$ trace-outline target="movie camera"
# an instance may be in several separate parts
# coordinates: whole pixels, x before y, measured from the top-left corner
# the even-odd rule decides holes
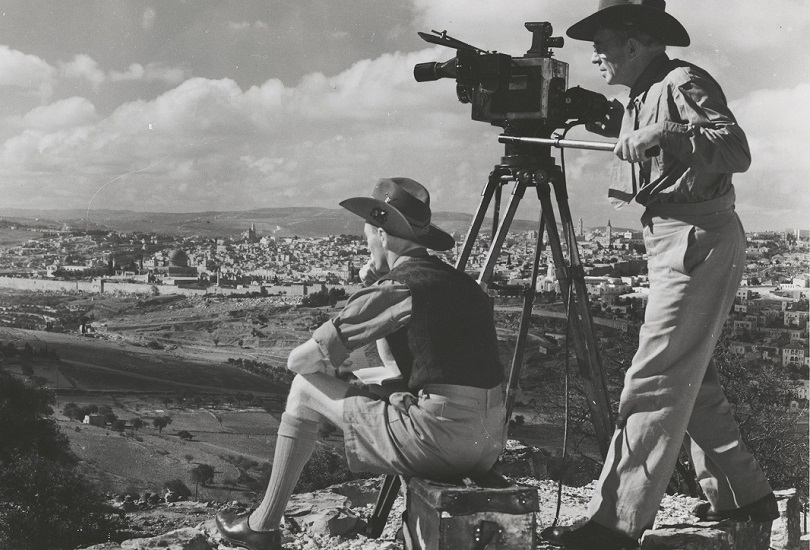
[[[456,50],[456,56],[447,61],[420,63],[414,66],[414,77],[419,82],[433,81],[444,78],[454,78],[459,102],[472,105],[472,120],[488,122],[505,129],[507,134],[522,136],[549,135],[553,129],[565,127],[571,119],[578,123],[598,123],[606,121],[614,107],[603,95],[580,87],[568,88],[568,64],[553,58],[552,48],[561,48],[564,42],[562,37],[552,37],[552,25],[547,22],[528,22],[524,25],[533,35],[531,47],[523,57],[514,57],[502,53],[486,51],[449,36],[446,32],[418,33],[422,40]]]

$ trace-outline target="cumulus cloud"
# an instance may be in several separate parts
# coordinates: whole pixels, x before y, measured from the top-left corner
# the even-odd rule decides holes
[[[20,126],[30,130],[45,132],[74,127],[81,127],[96,121],[97,117],[95,106],[85,98],[79,97],[72,97],[51,103],[51,104],[38,107],[25,114],[19,121]]]
[[[179,209],[172,199],[183,195],[183,209],[210,208],[212,196],[221,207],[244,208],[261,205],[310,203],[334,207],[339,196],[358,193],[384,173],[413,174],[420,171],[424,180],[456,165],[470,154],[468,132],[476,126],[469,122],[467,108],[456,103],[453,85],[449,81],[426,86],[412,81],[412,64],[435,55],[435,51],[387,55],[357,63],[334,78],[312,73],[290,88],[275,80],[243,90],[233,80],[192,78],[152,100],[127,102],[105,118],[95,118],[90,103],[77,98],[50,108],[53,113],[72,105],[76,118],[71,126],[66,115],[59,127],[33,126],[6,141],[0,150],[0,161],[30,185],[42,189],[69,184],[70,200],[61,200],[61,205],[86,201],[104,182],[167,158],[152,169],[122,178],[99,194],[93,206],[128,207],[126,187],[133,185],[143,192],[142,208]],[[453,209],[455,188],[467,187],[474,202],[480,182],[460,182],[456,173],[445,182],[446,210]],[[47,119],[47,111],[30,112],[30,121]],[[0,193],[4,190],[9,178],[0,179]],[[58,182],[49,175],[60,166]]]
[[[99,67],[98,63],[88,55],[82,54],[77,54],[71,61],[60,63],[61,74],[65,77],[73,79],[83,79],[89,82],[96,88],[105,81],[106,77],[104,72]]]
[[[132,63],[126,72],[110,71],[109,76],[110,81],[114,82],[129,81],[161,81],[166,83],[175,85],[181,82],[189,76],[189,72],[184,69],[173,67],[165,67],[158,63],[150,63],[145,66],[138,63]]]
[[[84,54],[77,54],[71,61],[59,63],[62,76],[72,79],[87,80],[97,91],[102,84],[109,82],[138,81],[159,81],[171,85],[177,85],[189,76],[189,71],[185,69],[176,67],[167,67],[159,63],[150,63],[145,66],[138,63],[132,63],[126,71],[117,71],[113,70],[105,73],[94,59]]]
[[[0,87],[11,87],[33,92],[44,98],[49,96],[53,90],[53,86],[56,75],[56,70],[44,60],[34,55],[27,54],[0,44]]]

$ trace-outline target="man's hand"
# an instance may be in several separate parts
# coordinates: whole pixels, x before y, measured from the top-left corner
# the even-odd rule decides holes
[[[361,280],[362,285],[367,287],[373,284],[382,277],[386,273],[379,273],[374,265],[373,259],[369,259],[369,260],[359,271],[359,277]]]
[[[620,136],[614,150],[614,152],[620,159],[634,163],[643,162],[654,156],[660,152],[660,130],[657,124],[653,124]]]

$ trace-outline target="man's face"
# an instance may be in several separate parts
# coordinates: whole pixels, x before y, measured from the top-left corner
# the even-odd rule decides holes
[[[364,228],[364,233],[367,239],[368,246],[374,266],[377,271],[381,271],[387,269],[387,255],[380,236],[380,232],[378,228],[368,223],[365,223]]]
[[[623,84],[629,86],[634,82],[628,82],[630,76],[628,55],[627,48],[628,42],[623,40],[615,31],[608,29],[600,29],[594,36],[592,61],[598,68],[602,76],[609,85]]]

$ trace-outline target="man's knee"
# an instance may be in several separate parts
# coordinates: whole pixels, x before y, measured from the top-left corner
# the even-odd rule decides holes
[[[299,413],[303,410],[311,409],[308,405],[309,401],[308,396],[308,391],[311,385],[302,375],[298,374],[293,379],[287,399],[285,411],[296,416],[302,416]]]

